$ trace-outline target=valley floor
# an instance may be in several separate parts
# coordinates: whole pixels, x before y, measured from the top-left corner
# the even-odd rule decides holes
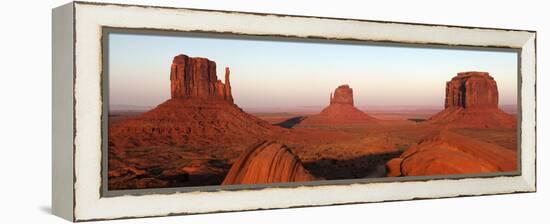
[[[257,113],[253,115],[270,123],[275,126],[280,126],[282,131],[271,139],[286,145],[297,155],[307,170],[313,175],[321,179],[330,180],[381,177],[387,176],[386,163],[390,160],[398,157],[407,149],[416,144],[424,137],[434,135],[442,131],[442,127],[428,124],[424,121],[432,114],[426,112],[376,112],[370,114],[381,121],[370,124],[338,125],[305,125],[299,123],[310,114],[290,113]],[[236,142],[224,145],[205,145],[201,147],[180,146],[160,147],[140,147],[127,150],[123,157],[110,151],[109,166],[109,186],[110,190],[140,188],[194,186],[219,185],[237,158],[254,140],[248,142]],[[496,145],[513,151],[517,150],[516,129],[492,129],[456,128],[446,130],[459,135]],[[115,123],[126,117],[133,117],[136,113],[118,113],[110,117],[110,122]],[[128,172],[128,160],[135,171]]]

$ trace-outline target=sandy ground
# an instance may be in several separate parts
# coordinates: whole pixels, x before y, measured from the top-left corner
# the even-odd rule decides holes
[[[253,113],[253,115],[269,122],[275,126],[284,127],[287,131],[275,136],[275,140],[288,146],[300,159],[308,171],[317,177],[329,180],[376,177],[385,177],[387,173],[385,165],[390,159],[399,157],[404,150],[417,143],[425,136],[436,134],[441,129],[435,126],[426,124],[424,120],[433,115],[433,111],[393,111],[391,112],[373,112],[369,114],[381,121],[375,124],[339,125],[304,125],[299,122],[312,114],[304,113]],[[127,156],[143,163],[147,171],[152,173],[173,169],[184,169],[191,176],[177,177],[168,186],[190,186],[219,185],[233,163],[246,146],[237,144],[223,147],[206,145],[200,148],[192,147],[150,147],[130,150]],[[516,129],[467,129],[451,129],[455,133],[502,146],[511,150],[517,150]],[[137,116],[141,112],[123,111],[110,113],[110,122],[115,123],[126,118]]]

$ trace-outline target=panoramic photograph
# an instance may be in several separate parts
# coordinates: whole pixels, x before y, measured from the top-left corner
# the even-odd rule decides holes
[[[400,46],[338,41],[254,38],[214,35],[180,35],[109,33],[106,71],[107,123],[107,176],[108,190],[125,190],[158,188],[214,186],[384,178],[407,177],[435,177],[459,175],[482,175],[518,172],[518,53],[509,51],[418,46]]]

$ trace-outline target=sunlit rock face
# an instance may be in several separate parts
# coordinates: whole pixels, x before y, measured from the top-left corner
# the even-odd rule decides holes
[[[348,86],[350,85],[341,85],[335,89],[334,94],[331,94],[330,105],[337,104],[351,105],[352,106],[354,105],[353,94],[353,89]]]
[[[452,80],[447,82],[446,89],[445,108],[498,108],[498,90],[496,81],[486,72],[463,72],[456,75]]]
[[[246,152],[242,154],[232,166],[229,172],[223,182],[223,185],[244,184],[263,184],[289,182],[299,182],[316,180],[303,166],[299,159],[287,146],[271,141],[266,141],[252,147]]]
[[[462,127],[485,128],[516,128],[516,117],[506,113],[498,108],[498,90],[496,81],[486,72],[463,72],[458,74],[446,83],[445,109],[430,118],[429,123],[449,126]]]
[[[425,138],[405,151],[400,157],[391,160],[386,164],[388,172],[388,176],[421,176],[438,175],[461,174],[493,173],[496,172],[509,172],[517,170],[517,152],[494,144],[456,134],[448,131],[442,131],[441,133]]]
[[[230,76],[229,68],[225,68],[225,83],[223,83],[217,78],[216,71],[216,63],[206,58],[194,57],[189,57],[186,55],[181,54],[174,57],[171,67],[170,77],[171,89],[171,98],[211,99],[221,99],[233,102],[233,98],[231,93]]]

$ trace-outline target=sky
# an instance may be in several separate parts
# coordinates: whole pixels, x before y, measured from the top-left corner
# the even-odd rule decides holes
[[[232,91],[235,103],[244,109],[255,109],[315,107],[328,105],[330,93],[339,85],[348,84],[353,88],[355,104],[362,107],[377,106],[426,106],[443,107],[445,92],[445,83],[459,72],[468,71],[485,71],[495,78],[499,91],[499,105],[514,105],[517,100],[517,54],[513,52],[504,52],[432,48],[386,46],[329,42],[312,42],[278,41],[263,39],[236,39],[196,36],[169,36],[134,34],[122,34],[110,33],[109,38],[109,89],[110,105],[155,106],[170,98],[170,68],[173,57],[179,54],[183,54],[193,57],[205,57],[216,62],[218,78],[223,80],[225,67],[230,67]]]

